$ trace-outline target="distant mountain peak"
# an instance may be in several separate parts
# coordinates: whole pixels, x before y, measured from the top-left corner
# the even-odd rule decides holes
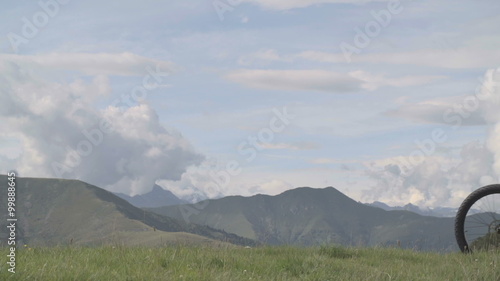
[[[165,206],[185,204],[187,202],[177,197],[171,192],[167,190],[156,184],[155,184],[150,192],[140,195],[130,196],[120,193],[116,193],[116,195],[133,205],[140,208],[153,208]]]
[[[344,195],[344,194],[337,189],[331,186],[330,186],[323,188],[316,188],[304,186],[305,187],[300,187],[292,189],[287,190],[280,194],[277,195],[279,195],[288,193],[311,192],[335,192]]]
[[[168,193],[172,193],[169,191],[164,189],[160,186],[156,184],[152,187],[154,188],[149,192],[151,194],[160,193],[162,194],[166,192]]]
[[[455,208],[444,207],[432,208],[422,208],[416,205],[409,203],[403,206],[390,206],[382,202],[378,201],[374,201],[373,203],[366,203],[366,205],[383,209],[387,211],[402,210],[409,211],[421,215],[425,216],[446,217],[454,217],[456,213],[457,209]]]

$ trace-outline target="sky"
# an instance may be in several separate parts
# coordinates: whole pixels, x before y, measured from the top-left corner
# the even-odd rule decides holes
[[[0,16],[0,173],[14,170],[22,177],[52,177],[82,180],[114,192],[136,195],[150,191],[155,183],[183,198],[193,200],[231,195],[278,194],[289,189],[305,186],[320,188],[332,186],[361,202],[381,201],[391,205],[413,204],[423,207],[456,207],[472,191],[484,185],[498,182],[500,175],[500,41],[500,1],[274,0],[106,1],[42,0],[4,2]]]

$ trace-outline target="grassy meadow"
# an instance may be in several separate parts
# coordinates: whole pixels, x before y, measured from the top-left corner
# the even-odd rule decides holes
[[[0,280],[102,280],[191,280],[195,281],[208,280],[434,280],[500,280],[500,253],[478,253],[467,255],[459,253],[444,254],[406,250],[395,248],[347,248],[332,246],[305,248],[283,246],[248,248],[228,246],[177,246],[156,248],[109,246],[93,248],[89,247],[21,248],[17,251],[16,274],[8,273],[6,262],[7,249],[1,249]]]

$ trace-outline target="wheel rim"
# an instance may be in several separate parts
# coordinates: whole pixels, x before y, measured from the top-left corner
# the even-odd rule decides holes
[[[464,222],[464,233],[467,244],[469,250],[476,251],[483,251],[496,250],[500,249],[500,194],[490,194],[477,200],[470,208]]]

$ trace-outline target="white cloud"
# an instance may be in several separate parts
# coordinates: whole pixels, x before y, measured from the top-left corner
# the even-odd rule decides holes
[[[21,148],[15,139],[5,138],[4,139],[0,138],[0,158],[5,157],[3,158],[9,159],[5,161],[9,161],[18,158],[22,152]]]
[[[233,186],[233,182],[234,177],[229,176],[226,178],[223,176],[218,176],[224,169],[223,165],[218,161],[214,159],[207,159],[199,165],[190,167],[184,172],[179,180],[162,180],[157,183],[170,191],[180,198],[193,203],[209,198],[217,198],[230,193],[229,191]]]
[[[262,194],[275,195],[287,190],[294,188],[291,184],[281,179],[272,178],[275,171],[267,173],[262,173],[254,170],[244,165],[244,163],[240,163],[241,173],[234,175],[230,175],[226,168],[227,162],[212,158],[208,158],[199,165],[189,167],[179,180],[164,180],[158,181],[159,185],[172,192],[178,197],[191,202],[196,202],[204,199],[235,195],[251,196],[260,193]]]
[[[365,200],[378,200],[393,204],[405,204],[409,202],[417,205],[430,207],[445,206],[458,206],[465,197],[473,190],[481,186],[493,183],[500,179],[500,123],[498,115],[500,108],[500,87],[494,87],[495,70],[489,70],[485,75],[484,83],[479,89],[476,97],[481,97],[481,106],[477,106],[473,115],[469,114],[469,118],[475,118],[490,124],[494,124],[489,132],[486,142],[473,142],[465,144],[455,154],[442,155],[437,148],[434,153],[427,156],[420,150],[420,157],[414,155],[394,157],[366,163],[368,175],[376,182],[375,186],[365,192]],[[437,100],[421,104],[411,113],[410,107],[401,109],[397,114],[402,115],[407,111],[405,116],[422,119],[422,115],[437,112],[441,109],[453,107],[448,100]],[[439,114],[431,114],[431,117],[423,120],[429,122],[442,123]],[[467,118],[463,117],[461,123],[465,124]]]
[[[245,69],[234,71],[226,75],[226,79],[251,87],[276,90],[291,90],[314,91],[337,93],[342,93],[363,90],[374,90],[383,86],[389,86],[402,87],[428,83],[445,77],[439,76],[408,76],[396,78],[387,78],[383,75],[376,75],[361,71],[355,71],[347,73],[343,73],[321,70],[250,70]]]
[[[304,59],[312,61],[328,63],[345,63],[347,62],[344,55],[340,53],[330,53],[315,51],[303,51],[303,52],[296,54],[295,57]],[[353,58],[358,58],[358,56],[354,56]]]
[[[352,63],[396,64],[426,66],[442,68],[460,69],[467,68],[488,68],[495,67],[500,64],[500,51],[496,49],[462,48],[460,49],[446,50],[439,50],[431,49],[403,52],[381,53],[360,54],[351,56]],[[319,62],[330,63],[348,63],[342,53],[329,53],[314,51],[305,51],[295,55],[295,57]]]
[[[277,195],[284,192],[285,191],[293,188],[295,187],[285,181],[279,180],[270,180],[272,181],[265,182],[257,185],[250,188],[250,191],[255,194],[258,194]]]
[[[237,70],[226,75],[226,78],[234,82],[240,83],[251,87],[276,90],[296,90],[311,91],[334,92],[349,92],[359,90],[361,82],[357,79],[345,74],[320,70]]]
[[[101,73],[88,83],[78,79],[71,82],[55,82],[47,77],[46,73],[27,68],[21,63],[0,61],[0,121],[7,129],[0,131],[0,139],[5,138],[16,140],[21,149],[21,154],[16,158],[0,162],[0,170],[4,172],[15,168],[21,176],[60,177],[83,180],[114,191],[132,194],[148,191],[158,179],[179,179],[188,166],[197,164],[203,159],[177,131],[166,129],[160,122],[156,112],[146,104],[133,105],[127,108],[119,108],[112,106],[99,110],[93,106],[95,100],[108,94],[111,88],[108,79]],[[118,73],[110,70],[104,73]],[[38,60],[33,56],[28,60]],[[75,68],[80,69],[81,65],[76,65]],[[45,67],[50,69],[53,64]]]
[[[349,73],[349,75],[363,81],[362,88],[368,90],[375,90],[380,87],[384,86],[401,87],[405,87],[426,84],[430,83],[434,81],[446,78],[445,76],[406,76],[395,78],[387,78],[382,74],[372,74],[367,72],[361,71],[354,71]]]
[[[284,56],[279,54],[276,50],[272,49],[262,49],[258,51],[250,54],[241,56],[238,60],[238,64],[246,66],[253,65],[265,65],[271,62],[292,62],[293,58],[289,56]]]
[[[456,126],[457,124],[466,126],[485,125],[488,123],[480,110],[476,110],[469,112],[463,109],[463,104],[467,96],[454,96],[456,97],[443,98],[439,98],[413,103],[406,103],[398,108],[386,112],[387,116],[400,117],[421,123],[436,124],[443,124],[452,126]],[[465,112],[464,114],[460,114],[460,112]]]
[[[432,156],[423,158],[417,163],[410,164],[408,157],[401,156],[383,160],[385,161],[367,163],[367,174],[376,184],[365,191],[363,197],[364,201],[382,201],[392,205],[398,205],[410,203],[423,207],[433,207],[452,206],[457,207],[471,191],[483,185],[491,183],[494,177],[494,173],[492,169],[493,157],[490,151],[480,142],[467,143],[460,151],[458,159],[454,157]]]
[[[387,115],[401,117],[415,121],[425,123],[444,124],[456,127],[467,126],[495,124],[500,121],[498,110],[500,107],[500,96],[499,92],[500,86],[500,70],[495,70],[491,69],[486,73],[481,83],[475,91],[471,91],[469,95],[448,97],[444,98],[437,98],[416,103],[408,103],[404,102],[398,109],[387,111]]]
[[[495,160],[493,166],[494,172],[495,170],[496,175],[500,175],[500,124],[498,124],[493,128],[492,128],[489,139],[487,141],[487,146],[493,153],[494,158]]]

